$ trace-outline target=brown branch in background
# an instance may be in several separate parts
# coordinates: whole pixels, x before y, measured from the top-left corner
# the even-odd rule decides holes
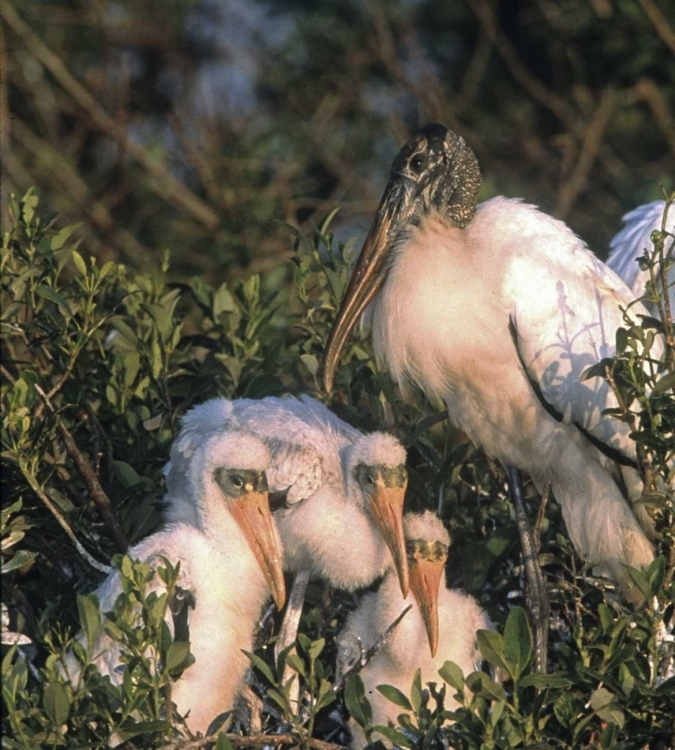
[[[120,552],[125,552],[128,548],[128,540],[112,507],[110,500],[100,484],[93,468],[87,459],[79,450],[70,432],[55,411],[47,395],[40,386],[36,384],[36,390],[48,410],[55,417],[56,427],[65,443],[66,448],[82,477],[89,493],[113,539]]]
[[[211,230],[215,229],[220,223],[218,215],[180,181],[163,165],[149,156],[145,150],[130,138],[128,134],[104,111],[85,87],[77,81],[59,57],[50,50],[18,15],[11,3],[7,1],[0,6],[2,17],[36,58],[42,64],[89,115],[96,126],[119,142],[122,146],[154,179],[151,184],[151,189],[159,196],[168,202],[178,205],[185,209],[199,222]]]
[[[582,190],[600,150],[603,137],[610,123],[616,104],[616,95],[613,89],[607,88],[603,93],[586,130],[578,160],[570,178],[562,186],[559,193],[556,214],[559,218],[563,219],[567,217],[571,211],[575,202]]]
[[[652,111],[656,121],[666,140],[674,157],[675,155],[675,121],[668,107],[667,101],[655,83],[650,78],[641,78],[635,85],[633,90],[637,98],[645,101]]]
[[[488,0],[470,0],[469,5],[485,30],[486,34],[506,64],[514,78],[527,90],[534,100],[553,112],[571,131],[575,131],[576,121],[572,108],[560,97],[543,85],[540,80],[531,73],[521,59],[516,49],[498,27],[497,20]]]
[[[652,24],[657,34],[661,39],[670,49],[673,54],[675,54],[675,32],[669,23],[665,15],[653,0],[639,0],[640,5]]]
[[[95,227],[112,243],[117,244],[128,257],[139,258],[148,254],[148,250],[128,231],[119,227],[105,205],[93,196],[88,186],[70,165],[64,156],[55,149],[46,141],[33,133],[19,118],[15,118],[13,124],[13,133],[18,142],[34,155],[41,164],[47,175],[51,176],[54,182],[66,190]]]
[[[344,750],[342,745],[323,741],[314,738],[310,738],[301,743],[300,739],[296,736],[288,734],[261,734],[246,736],[231,734],[225,735],[234,747],[245,747],[268,746],[276,747],[289,745],[297,747],[301,746],[310,748],[314,750]],[[215,734],[208,737],[201,738],[196,740],[180,741],[160,746],[156,750],[204,750],[216,745],[219,734]]]

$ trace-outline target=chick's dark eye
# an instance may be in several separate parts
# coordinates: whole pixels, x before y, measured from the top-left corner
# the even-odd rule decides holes
[[[244,480],[242,476],[238,475],[234,474],[236,475],[231,475],[231,482],[233,486],[237,489],[241,489],[244,485]]]
[[[366,481],[368,485],[373,486],[377,483],[376,482],[374,475],[369,473],[370,474],[366,474]]]

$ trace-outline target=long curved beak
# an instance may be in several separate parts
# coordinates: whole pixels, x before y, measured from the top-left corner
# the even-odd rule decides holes
[[[285,606],[286,595],[283,571],[283,556],[281,550],[281,546],[269,507],[268,492],[251,491],[243,495],[231,504],[232,514],[238,524],[241,528],[269,586],[277,608],[281,609]]]
[[[429,560],[419,557],[415,557],[410,566],[410,580],[411,588],[418,604],[425,627],[432,657],[436,656],[439,634],[438,609],[438,593],[441,579],[444,569],[445,558],[438,560]]]
[[[394,241],[399,231],[409,220],[414,210],[415,190],[415,183],[399,174],[393,174],[388,183],[356,264],[329,337],[324,355],[323,378],[324,389],[329,392],[333,389],[334,377],[340,355],[351,332],[368,305],[380,290],[386,278],[386,261]]]
[[[404,600],[407,596],[409,591],[409,571],[403,527],[403,505],[406,486],[388,486],[380,479],[371,500],[370,508],[371,514],[377,525],[392,555]]]

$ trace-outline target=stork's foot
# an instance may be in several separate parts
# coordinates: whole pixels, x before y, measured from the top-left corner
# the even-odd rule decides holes
[[[509,490],[513,501],[518,532],[520,539],[526,579],[526,606],[533,626],[535,646],[535,671],[546,674],[547,668],[547,652],[550,606],[544,577],[538,562],[538,548],[527,516],[522,487],[517,469],[513,467],[507,467]]]

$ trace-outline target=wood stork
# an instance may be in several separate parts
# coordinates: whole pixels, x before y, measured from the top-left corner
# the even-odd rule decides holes
[[[653,560],[653,550],[620,486],[638,487],[636,449],[627,425],[602,412],[618,404],[609,385],[602,378],[581,379],[586,367],[615,352],[615,330],[624,323],[620,307],[630,304],[634,295],[585,246],[565,224],[520,201],[497,197],[476,206],[481,173],[475,156],[462,138],[437,124],[427,126],[410,138],[393,161],[391,176],[361,252],[329,338],[324,361],[324,384],[330,391],[338,359],[350,332],[368,307],[376,357],[404,389],[415,384],[436,404],[445,404],[451,421],[463,429],[471,440],[508,467],[527,470],[541,490],[549,481],[560,503],[567,529],[578,552],[588,561],[609,570],[629,601],[641,598],[623,565],[644,566]],[[639,304],[632,307],[631,313],[646,312]],[[530,575],[527,584],[536,587],[536,576]],[[538,627],[538,642],[546,628]]]
[[[661,229],[665,205],[665,201],[655,201],[638,207],[623,216],[624,227],[614,236],[610,243],[611,251],[607,259],[607,265],[621,277],[637,298],[645,295],[647,283],[650,279],[649,273],[640,269],[636,259],[643,257],[645,248],[650,252],[654,249],[651,239],[652,232]],[[666,274],[671,315],[675,313],[675,209],[671,208],[667,218],[666,229],[672,236],[665,241],[664,255],[671,260],[667,267]],[[654,317],[660,317],[657,305],[646,301],[646,306]]]
[[[366,586],[383,574],[393,560],[402,593],[408,593],[408,573],[402,523],[404,497],[407,481],[405,449],[394,436],[380,432],[365,435],[337,417],[319,401],[304,395],[299,399],[294,397],[228,400],[214,399],[192,409],[184,418],[183,429],[190,441],[199,441],[205,431],[236,429],[255,435],[265,443],[271,455],[266,472],[271,493],[285,493],[285,506],[274,514],[284,548],[285,569],[297,575],[286,621],[278,641],[277,652],[295,639],[302,604],[310,575],[323,578],[336,588],[352,590]],[[191,520],[194,511],[191,505],[183,501],[182,486],[190,466],[176,454],[167,477],[167,518],[174,521]]]
[[[412,609],[400,621],[388,639],[360,672],[373,713],[373,724],[395,723],[401,709],[386,699],[376,688],[383,684],[393,685],[409,696],[416,669],[421,669],[422,685],[432,681],[439,682],[438,670],[449,660],[455,662],[466,676],[479,667],[480,657],[476,645],[476,630],[492,628],[490,620],[474,598],[441,585],[450,539],[440,519],[431,512],[420,514],[405,514],[404,524],[410,575]],[[401,597],[393,570],[389,570],[377,592],[366,594],[357,608],[349,617],[338,639],[338,676],[348,670],[360,657],[362,650],[366,651],[376,643],[387,628],[409,604]],[[366,745],[362,729],[352,720],[350,724],[354,748]],[[445,707],[451,709],[457,704],[451,697]]]
[[[190,453],[190,469],[180,488],[182,501],[194,509],[190,520],[168,524],[166,529],[150,536],[127,552],[132,559],[149,562],[154,568],[162,564],[161,555],[174,564],[180,561],[180,601],[170,602],[170,608],[189,602],[194,608],[188,615],[190,650],[196,660],[173,685],[172,698],[180,715],[189,714],[186,721],[191,731],[205,733],[212,720],[221,713],[230,710],[243,682],[249,661],[241,649],[252,650],[255,630],[263,606],[271,591],[278,608],[284,607],[285,597],[281,547],[269,507],[267,484],[264,471],[269,462],[269,454],[263,443],[252,435],[232,432],[204,434],[202,441],[188,450],[183,433],[172,448],[172,462],[180,447],[182,460]],[[119,645],[103,634],[96,645],[96,665],[120,685],[124,672]],[[97,591],[101,612],[111,611],[122,589],[119,571],[114,571]],[[71,654],[67,664],[71,679],[77,679],[78,666]],[[150,589],[160,592],[166,589],[157,575]],[[166,621],[173,628],[170,612]]]

